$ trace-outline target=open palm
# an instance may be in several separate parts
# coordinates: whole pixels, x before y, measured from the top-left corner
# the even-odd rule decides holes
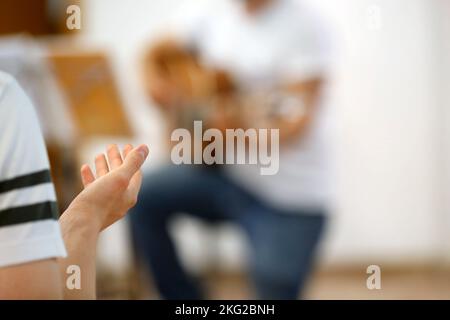
[[[81,169],[81,176],[84,187],[84,189],[75,199],[71,205],[76,207],[87,214],[93,215],[93,219],[98,223],[98,227],[102,230],[106,228],[118,220],[125,216],[128,210],[135,205],[142,180],[141,167],[147,157],[149,152],[147,146],[143,145],[133,149],[132,145],[126,145],[123,150],[123,156],[116,145],[112,145],[107,148],[107,153],[98,155],[95,159],[96,176],[88,165],[83,165]]]

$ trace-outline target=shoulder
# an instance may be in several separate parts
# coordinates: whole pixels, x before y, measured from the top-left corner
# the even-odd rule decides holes
[[[31,101],[14,77],[9,74],[0,71],[0,118],[9,120],[9,121],[30,120],[37,120],[37,117]]]
[[[330,55],[334,50],[334,38],[332,24],[324,13],[316,7],[303,1],[285,0],[286,2],[284,10],[286,16],[290,16],[286,19],[288,24],[291,29],[291,35],[297,39],[301,39],[301,43],[293,43],[294,46],[299,44],[302,47],[307,47],[317,53]]]
[[[17,111],[25,107],[29,106],[30,102],[24,91],[14,77],[9,74],[0,71],[0,112],[13,111]]]
[[[31,101],[16,80],[10,75],[0,72],[0,158],[0,178],[8,178],[27,173],[28,170],[47,168],[48,164],[45,147],[39,124],[38,118]]]
[[[207,28],[209,24],[214,22],[224,14],[231,11],[229,10],[234,7],[232,2],[224,0],[217,0],[213,1],[205,0],[198,0],[194,1],[190,1],[186,3],[182,3],[177,9],[171,19],[170,24],[176,31],[183,31],[177,29],[184,28],[191,29],[196,27],[199,28]]]
[[[300,29],[319,32],[323,34],[329,32],[328,22],[322,14],[321,10],[318,10],[314,5],[308,4],[303,1],[289,0],[284,0],[284,9],[283,11],[287,21],[290,21],[290,24],[295,26]]]
[[[0,98],[3,97],[3,96],[10,87],[15,85],[16,83],[15,79],[9,74],[4,72],[0,71]]]

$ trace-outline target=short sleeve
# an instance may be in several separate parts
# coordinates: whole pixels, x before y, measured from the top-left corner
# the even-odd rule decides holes
[[[332,39],[330,30],[324,20],[313,11],[308,8],[302,7],[302,14],[296,19],[297,23],[294,28],[297,31],[291,33],[293,38],[282,67],[280,77],[286,81],[292,81],[305,80],[314,78],[327,76],[330,70],[332,62],[333,49]]]
[[[51,180],[50,170],[45,146],[35,111],[29,99],[14,79],[8,75],[0,72],[0,267],[14,265],[51,258],[64,257],[66,253],[61,234],[58,221],[58,212],[54,187]]]

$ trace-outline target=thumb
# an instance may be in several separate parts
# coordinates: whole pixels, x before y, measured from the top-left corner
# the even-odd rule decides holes
[[[146,159],[149,153],[149,148],[145,145],[141,145],[129,152],[124,161],[121,167],[117,169],[119,171],[127,177],[127,179],[131,179],[135,173],[139,170]]]

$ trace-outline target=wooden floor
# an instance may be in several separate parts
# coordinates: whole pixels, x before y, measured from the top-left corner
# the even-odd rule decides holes
[[[383,271],[381,281],[381,290],[371,290],[367,289],[366,282],[368,275],[364,273],[348,272],[327,272],[319,273],[312,279],[308,289],[306,298],[313,299],[404,299],[408,300],[427,299],[450,300],[450,270],[442,270],[425,268],[422,270],[402,270],[400,269]]]
[[[327,270],[317,271],[310,280],[303,298],[308,299],[404,299],[450,299],[450,269],[443,270],[435,268],[424,268],[383,270],[380,290],[369,290],[366,286],[366,280],[368,276],[365,272],[359,272],[352,268],[331,271]],[[150,281],[142,281],[130,280],[130,276],[122,279],[116,277],[102,276],[98,286],[100,299],[158,299],[157,293],[149,285],[145,290],[141,283]],[[211,273],[205,277],[205,287],[210,299],[248,299],[253,297],[252,292],[245,276],[237,274],[215,274]]]

